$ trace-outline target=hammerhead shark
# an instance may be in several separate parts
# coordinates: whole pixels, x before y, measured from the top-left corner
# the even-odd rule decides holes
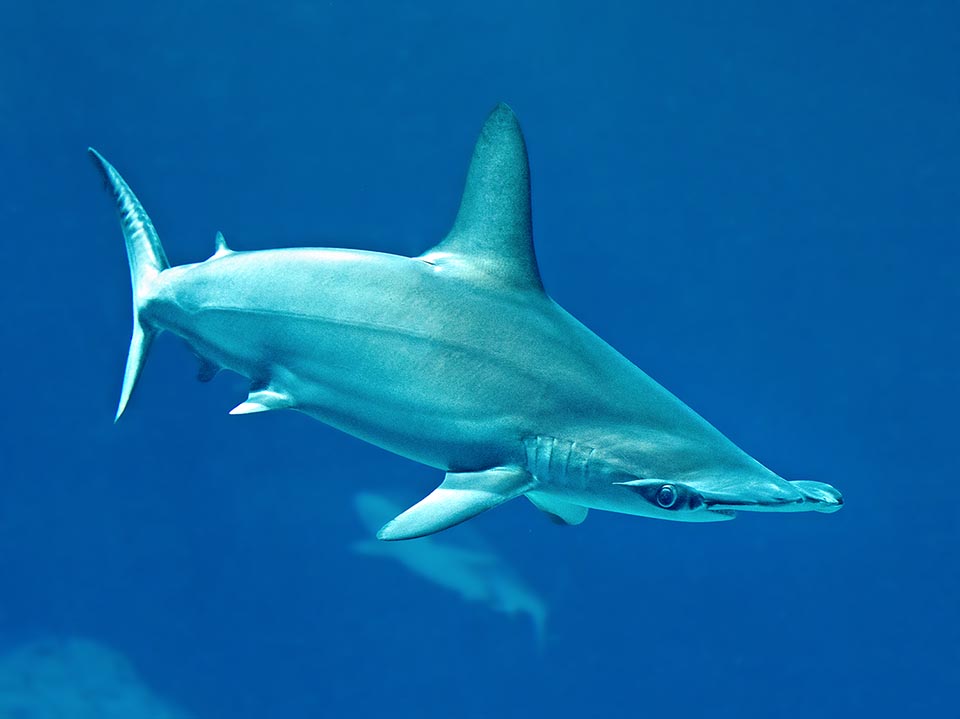
[[[468,535],[468,542],[444,541],[434,537],[425,537],[415,542],[380,542],[370,539],[353,544],[354,551],[363,555],[395,560],[415,574],[433,583],[457,593],[466,601],[477,602],[509,615],[526,614],[531,618],[539,645],[543,646],[545,638],[547,607],[543,600],[523,582],[513,569],[478,536]],[[355,509],[365,527],[375,533],[383,521],[395,515],[403,507],[398,507],[387,497],[371,492],[361,492],[355,496]],[[470,527],[464,527],[451,534],[463,534]]]
[[[474,150],[454,227],[438,244],[416,258],[359,250],[318,248],[233,252],[218,232],[214,254],[203,262],[171,267],[150,218],[121,175],[91,147],[90,152],[116,202],[125,241],[133,289],[133,330],[117,415],[122,416],[156,335],[165,329],[183,338],[201,360],[200,379],[208,380],[225,368],[251,379],[249,396],[230,412],[236,415],[292,408],[375,445],[447,473],[437,489],[380,528],[381,540],[415,539],[450,527],[522,494],[559,523],[580,524],[590,508],[679,521],[731,520],[737,510],[774,512],[835,511],[842,506],[842,495],[827,483],[785,480],[759,463],[564,310],[545,293],[534,252],[527,150],[519,124],[511,108],[499,103],[486,120]]]

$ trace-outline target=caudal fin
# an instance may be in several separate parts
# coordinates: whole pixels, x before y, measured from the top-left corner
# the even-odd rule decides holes
[[[153,339],[158,331],[140,319],[140,312],[147,299],[148,287],[152,280],[170,266],[152,222],[134,193],[113,166],[109,163],[93,148],[87,148],[96,166],[104,178],[106,187],[111,191],[115,201],[125,241],[130,270],[133,295],[133,330],[124,377],[122,390],[115,421],[123,414],[140,374]]]

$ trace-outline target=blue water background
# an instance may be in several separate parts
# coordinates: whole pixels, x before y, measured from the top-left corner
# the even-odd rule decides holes
[[[957,400],[960,208],[960,12],[952,2],[668,3],[338,2],[4,3],[0,29],[0,289],[3,401],[0,470],[0,645],[51,634],[91,636],[128,654],[151,687],[203,718],[590,716],[750,717],[955,716],[960,670]],[[234,375],[199,386],[193,357],[170,335],[158,341],[127,416],[112,425],[131,322],[127,267],[113,210],[84,151],[93,144],[124,174],[151,213],[173,263],[195,262],[211,254],[217,229],[238,249],[331,244],[415,255],[443,236],[454,214],[472,144],[488,109],[502,99],[515,107],[526,133],[532,164],[536,243],[545,285],[561,304],[764,463],[786,477],[823,480],[843,489],[848,504],[838,515],[748,515],[716,526],[669,523],[596,512],[579,528],[556,528],[524,501],[512,502],[474,523],[550,604],[549,643],[538,653],[529,624],[464,603],[393,565],[353,555],[348,546],[363,534],[350,500],[358,489],[391,488],[413,501],[440,480],[437,472],[385,453],[294,413],[228,417],[247,389]]]

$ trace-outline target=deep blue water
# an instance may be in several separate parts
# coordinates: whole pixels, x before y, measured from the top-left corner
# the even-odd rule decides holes
[[[0,211],[3,405],[0,469],[0,645],[52,634],[90,636],[127,654],[155,691],[205,719],[397,716],[931,716],[953,716],[960,680],[957,423],[960,289],[960,13],[951,2],[672,3],[338,2],[5,3],[0,24]],[[126,417],[112,425],[129,335],[129,284],[120,231],[84,148],[94,144],[125,176],[149,210],[174,264],[208,257],[217,229],[238,249],[326,244],[416,254],[438,241],[452,222],[473,140],[491,105],[510,102],[524,126],[531,158],[537,248],[546,288],[560,303],[756,457],[785,477],[827,481],[844,490],[846,507],[835,515],[742,515],[736,522],[690,526],[595,512],[578,528],[557,528],[518,500],[474,522],[550,604],[550,641],[540,654],[527,624],[462,602],[391,564],[356,557],[348,546],[363,534],[350,500],[357,490],[391,488],[413,501],[437,483],[439,475],[293,413],[228,417],[247,389],[234,375],[199,386],[194,358],[170,335],[158,341]]]

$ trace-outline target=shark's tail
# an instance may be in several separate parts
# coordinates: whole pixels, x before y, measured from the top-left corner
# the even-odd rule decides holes
[[[152,222],[135,195],[121,176],[95,149],[89,148],[89,152],[114,197],[125,241],[130,270],[133,295],[133,330],[124,377],[122,390],[115,421],[122,415],[139,377],[153,339],[158,331],[140,319],[140,315],[148,296],[148,287],[159,274],[170,266]]]

